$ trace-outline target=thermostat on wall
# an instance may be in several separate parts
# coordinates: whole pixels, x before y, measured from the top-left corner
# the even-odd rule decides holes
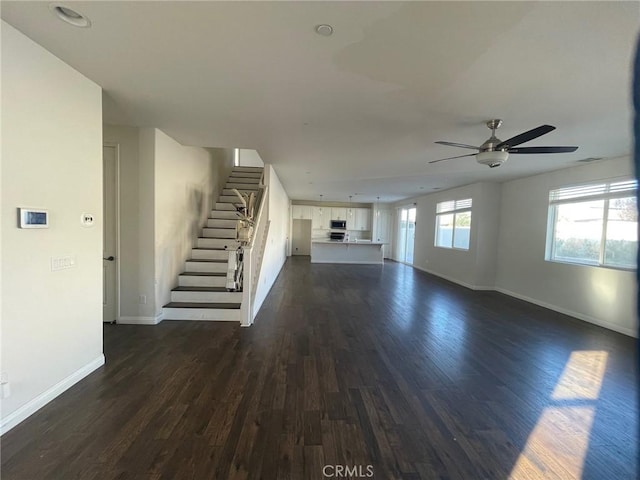
[[[48,211],[44,210],[27,208],[18,208],[19,220],[19,228],[49,228],[49,221]]]

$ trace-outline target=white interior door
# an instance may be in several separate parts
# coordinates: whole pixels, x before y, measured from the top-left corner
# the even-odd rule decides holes
[[[115,322],[117,318],[118,299],[117,294],[117,177],[118,165],[117,146],[103,146],[103,255],[103,322]]]

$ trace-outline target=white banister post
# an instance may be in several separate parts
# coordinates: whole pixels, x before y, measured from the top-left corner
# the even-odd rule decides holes
[[[253,247],[244,248],[243,261],[243,287],[241,309],[241,326],[247,327],[251,325],[252,321],[251,302],[252,278],[252,263],[251,259],[252,255]]]

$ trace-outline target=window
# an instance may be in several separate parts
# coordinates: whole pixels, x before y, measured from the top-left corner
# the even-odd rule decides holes
[[[637,181],[627,180],[561,188],[550,191],[546,260],[550,261],[629,269],[636,268],[636,256],[638,236],[638,218],[636,197]]]
[[[470,233],[471,215],[472,199],[464,199],[462,200],[441,202],[437,204],[436,211],[436,229],[435,246],[439,247],[461,249],[468,250],[470,243]]]

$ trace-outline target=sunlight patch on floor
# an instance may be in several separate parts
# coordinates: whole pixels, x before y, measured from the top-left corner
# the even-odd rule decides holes
[[[556,386],[552,395],[552,400],[597,400],[601,387],[607,360],[607,352],[601,351],[573,351]]]
[[[513,480],[558,478],[563,479],[580,479],[586,454],[588,449],[590,434],[596,411],[595,401],[599,395],[607,363],[607,352],[599,351],[577,351],[572,353],[558,382],[551,397],[551,406],[545,408],[537,424],[531,433],[523,450],[518,458],[509,478]]]

